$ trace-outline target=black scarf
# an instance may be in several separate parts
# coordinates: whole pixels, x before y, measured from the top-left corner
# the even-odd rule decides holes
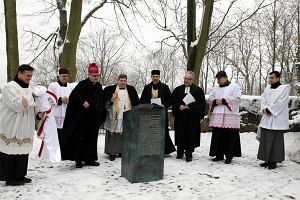
[[[19,84],[22,88],[28,88],[29,86],[29,84],[25,83],[22,81],[16,76],[15,75],[14,81]]]
[[[160,84],[160,80],[156,85],[152,82],[152,88],[155,90],[157,90]]]
[[[219,87],[224,87],[229,86],[230,82],[231,81],[226,80],[228,81],[222,85],[219,85]]]
[[[280,81],[277,82],[270,85],[272,86],[269,88],[274,89],[275,89],[281,85]]]
[[[63,87],[67,87],[67,83],[64,84],[59,80],[57,81],[60,86]]]

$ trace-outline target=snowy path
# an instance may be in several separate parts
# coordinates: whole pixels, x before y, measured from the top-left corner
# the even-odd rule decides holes
[[[255,139],[254,133],[241,133],[242,158],[235,158],[231,165],[226,165],[222,162],[212,162],[210,157],[208,156],[211,134],[207,133],[202,134],[201,143],[201,147],[197,148],[192,162],[186,164],[185,160],[177,160],[175,153],[165,159],[164,180],[146,183],[139,183],[131,184],[124,178],[120,177],[121,165],[120,157],[111,163],[103,153],[104,141],[104,136],[100,135],[98,148],[100,167],[84,167],[81,169],[76,169],[73,162],[65,161],[55,165],[47,163],[36,157],[36,154],[39,144],[35,144],[33,153],[30,155],[28,177],[32,178],[33,182],[24,186],[12,187],[5,186],[5,182],[0,182],[0,199],[24,199],[33,200],[38,199],[47,200],[54,199],[58,200],[63,199],[97,199],[101,200],[116,199],[133,199],[137,200],[144,199],[159,200],[163,199],[170,200],[178,199],[179,200],[186,199],[190,200],[199,199],[244,199],[300,199],[300,164],[292,161],[295,157],[299,158],[300,142],[300,133],[288,133],[285,135],[286,155],[286,161],[278,165],[278,169],[272,170],[264,169],[258,166],[262,162],[256,159],[258,143]]]

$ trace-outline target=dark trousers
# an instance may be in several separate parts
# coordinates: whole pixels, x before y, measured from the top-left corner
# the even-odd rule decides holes
[[[192,156],[193,151],[194,153],[194,148],[192,147],[184,147],[181,145],[177,145],[177,155],[181,155],[186,154],[184,155],[188,158],[191,158]]]
[[[11,155],[0,152],[0,176],[1,180],[5,181],[18,180],[22,179],[23,178],[27,175],[28,159],[28,154],[15,155]]]

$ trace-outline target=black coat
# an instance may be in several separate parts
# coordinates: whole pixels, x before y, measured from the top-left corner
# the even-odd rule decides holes
[[[172,111],[174,118],[175,140],[175,144],[181,146],[185,148],[190,147],[194,148],[200,146],[200,131],[201,133],[200,124],[200,120],[204,119],[206,101],[203,90],[199,87],[195,85],[190,85],[190,94],[194,97],[196,101],[187,106],[191,109],[179,110],[180,105],[185,105],[183,101],[182,101],[185,96],[185,85],[180,86],[176,87],[172,94]]]
[[[160,82],[157,84],[158,92],[158,98],[161,98],[161,101],[163,105],[167,108],[171,105],[171,93],[169,88],[168,85],[164,84]],[[145,86],[142,93],[141,98],[141,104],[150,104],[151,102],[151,97],[153,84],[151,81],[151,83]]]
[[[161,102],[164,106],[166,109],[166,114],[165,133],[165,154],[169,154],[175,151],[176,150],[171,139],[169,134],[168,121],[168,113],[167,115],[168,108],[171,104],[171,93],[169,88],[168,85],[159,82],[156,86],[158,90],[158,98],[161,98]],[[141,98],[141,104],[149,104],[151,103],[152,93],[153,82],[151,82],[151,83],[145,86],[142,93]]]
[[[85,79],[87,80],[80,81],[71,93],[69,97],[69,102],[67,107],[65,119],[62,132],[61,143],[61,152],[63,160],[76,160],[80,161],[91,162],[97,160],[97,144],[98,134],[100,126],[104,121],[103,114],[104,110],[104,106],[102,85],[97,81],[94,85],[89,79]],[[89,108],[85,108],[83,104],[86,100],[89,104]]]
[[[112,101],[111,103],[111,99],[116,89],[117,84],[114,85],[105,87],[104,90],[104,96],[105,106],[106,108],[110,107],[113,103]],[[129,85],[126,85],[126,86],[131,104],[132,106],[136,106],[140,104],[140,101],[136,90],[133,86]]]

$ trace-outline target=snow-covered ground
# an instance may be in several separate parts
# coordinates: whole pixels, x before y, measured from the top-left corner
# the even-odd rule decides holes
[[[64,161],[58,164],[50,164],[37,157],[37,153],[40,141],[36,138],[33,152],[30,156],[29,164],[28,177],[32,178],[33,182],[24,186],[11,187],[5,186],[5,182],[0,182],[0,200],[17,199],[26,199],[31,200],[40,199],[44,200],[77,199],[93,200],[118,199],[138,200],[142,199],[157,200],[165,199],[172,200],[176,199],[180,200],[185,199],[191,200],[196,199],[220,199],[224,200],[243,199],[300,199],[300,132],[285,134],[286,159],[283,163],[279,164],[277,169],[270,170],[259,167],[260,161],[256,159],[258,143],[255,139],[255,133],[241,133],[242,158],[235,158],[231,164],[227,165],[222,162],[212,162],[210,157],[208,156],[211,133],[203,133],[201,140],[201,147],[197,148],[194,154],[194,158],[192,162],[188,163],[183,159],[177,161],[175,152],[169,157],[165,157],[164,179],[159,181],[144,183],[138,183],[132,184],[124,178],[120,176],[121,172],[121,159],[119,158],[112,162],[107,159],[107,156],[103,153],[104,143],[104,136],[100,134],[98,148],[100,167],[84,167],[80,169],[75,169],[74,162]]]

